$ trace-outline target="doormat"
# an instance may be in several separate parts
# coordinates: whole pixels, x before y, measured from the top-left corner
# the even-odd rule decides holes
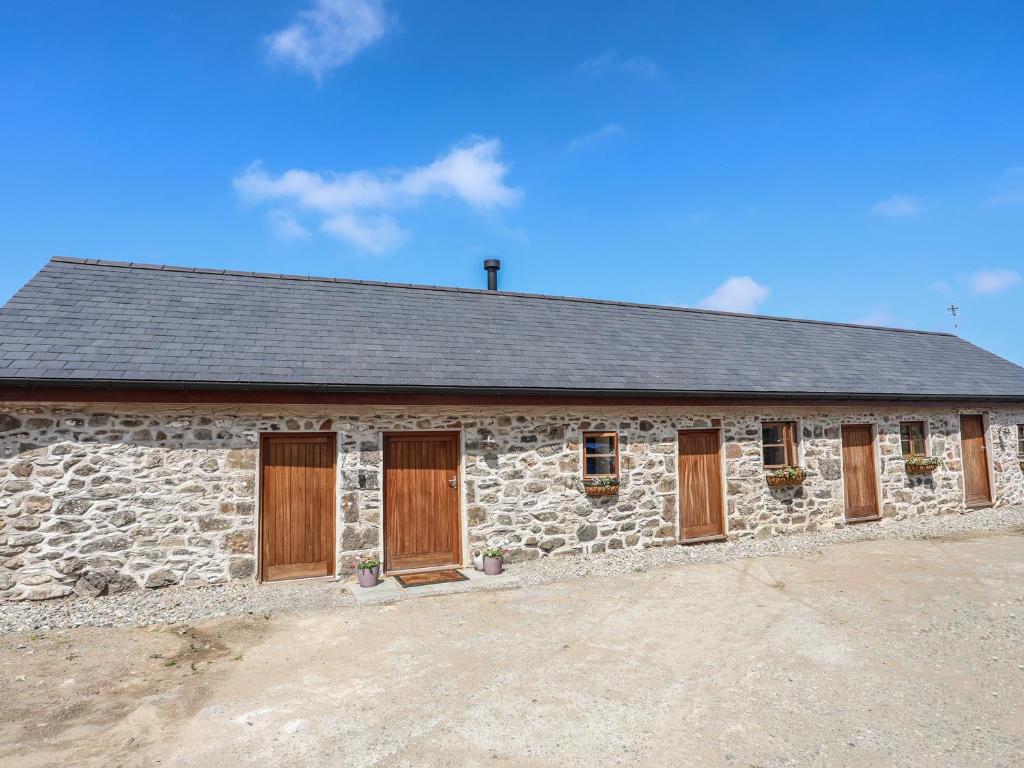
[[[397,582],[405,588],[469,580],[467,577],[458,571],[454,570],[445,570],[428,572],[405,574],[394,577]]]

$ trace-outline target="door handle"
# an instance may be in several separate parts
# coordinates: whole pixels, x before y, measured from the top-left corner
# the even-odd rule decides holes
[[[458,484],[457,477],[453,476],[449,478],[448,483],[453,489],[457,487],[457,482]]]

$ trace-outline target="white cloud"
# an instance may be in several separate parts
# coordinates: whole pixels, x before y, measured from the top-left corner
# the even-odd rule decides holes
[[[872,216],[877,216],[889,218],[905,218],[914,216],[921,212],[923,208],[919,199],[909,194],[897,194],[872,206],[868,213]]]
[[[315,0],[313,7],[299,12],[290,25],[267,36],[264,41],[271,56],[309,74],[319,82],[332,71],[350,62],[357,54],[383,37],[391,26],[389,17],[384,8],[384,0]]]
[[[953,288],[948,282],[940,280],[934,282],[929,285],[929,289],[936,292],[946,294],[953,294]]]
[[[758,307],[770,295],[770,289],[758,283],[749,276],[734,276],[729,278],[709,295],[702,300],[700,304],[701,308],[735,312],[752,313],[756,311]]]
[[[275,175],[268,173],[258,161],[233,179],[234,188],[243,200],[250,203],[275,203],[278,211],[313,213],[321,218],[320,230],[365,250],[381,252],[398,248],[405,236],[399,224],[389,212],[415,205],[427,198],[455,198],[477,211],[487,211],[516,205],[523,193],[505,183],[510,166],[501,158],[501,145],[498,140],[472,137],[429,164],[402,171],[354,171],[345,173],[321,172],[294,169]]]
[[[474,208],[482,210],[513,205],[521,199],[521,192],[506,185],[503,180],[510,168],[500,158],[501,145],[497,139],[484,139],[475,137],[427,166],[408,172],[400,182],[397,188],[404,194],[414,197],[432,195],[456,196]]]
[[[879,308],[866,315],[861,317],[853,321],[854,324],[871,326],[894,327],[904,325],[891,312],[884,308]]]
[[[345,240],[362,249],[374,253],[381,253],[396,249],[405,241],[406,234],[391,216],[383,215],[360,217],[350,213],[343,213],[327,219],[320,225],[323,231],[340,239]]]
[[[311,233],[297,219],[291,211],[278,209],[268,211],[267,218],[268,222],[275,235],[281,240],[296,240],[308,238]]]
[[[1018,166],[1007,169],[999,186],[999,191],[984,202],[984,207],[1017,206],[1024,205],[1024,166]]]
[[[1014,271],[1006,269],[1000,269],[975,272],[969,278],[969,284],[972,292],[978,294],[994,294],[1003,292],[1021,283],[1022,279],[1021,275]]]
[[[590,147],[624,133],[624,129],[619,124],[608,124],[597,130],[582,136],[575,138],[568,143],[568,147],[570,151],[576,151]]]
[[[653,79],[661,76],[662,72],[658,64],[648,57],[643,56],[623,57],[613,50],[609,50],[602,55],[586,59],[578,65],[577,71],[592,74],[599,74],[611,71],[634,75]]]

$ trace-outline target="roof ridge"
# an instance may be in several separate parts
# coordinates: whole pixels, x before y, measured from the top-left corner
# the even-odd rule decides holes
[[[960,337],[948,332],[860,324],[844,322],[745,313],[679,306],[568,296],[445,286],[318,276],[310,276],[157,264],[80,258],[64,256],[52,256],[50,262],[117,268],[189,273],[211,275],[372,286],[420,290],[464,293],[571,302],[681,312],[702,315],[733,317],[849,328],[950,337]]]

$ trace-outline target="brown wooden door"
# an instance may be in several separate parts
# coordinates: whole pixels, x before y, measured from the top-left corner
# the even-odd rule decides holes
[[[390,571],[461,565],[461,536],[459,512],[459,439],[457,433],[407,433],[386,435],[384,442],[384,494],[385,570]]]
[[[262,436],[261,457],[261,571],[263,580],[272,580],[333,575],[335,566],[334,525],[335,493],[335,436],[331,434],[281,434]]]
[[[718,430],[687,430],[679,433],[680,539],[685,540],[724,535],[724,525],[720,447],[720,438]]]
[[[984,426],[982,417],[977,415],[960,416],[961,440],[966,504],[970,506],[987,505],[991,504],[991,492],[989,478]]]
[[[848,520],[879,517],[877,478],[873,432],[871,425],[843,425],[841,430],[843,462],[843,472],[845,496],[845,513]]]

